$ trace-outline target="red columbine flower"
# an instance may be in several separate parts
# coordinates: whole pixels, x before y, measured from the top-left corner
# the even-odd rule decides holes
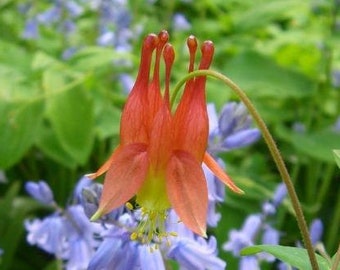
[[[181,220],[186,226],[199,235],[205,236],[208,199],[207,185],[202,168],[202,161],[226,184],[235,192],[241,192],[206,151],[208,138],[208,119],[206,107],[205,89],[206,77],[202,76],[192,79],[187,82],[181,99],[175,111],[171,111],[169,93],[170,73],[174,58],[174,51],[171,45],[167,43],[169,34],[163,30],[158,36],[151,34],[146,37],[143,44],[140,67],[135,84],[129,95],[121,116],[120,143],[111,156],[97,172],[87,176],[94,178],[106,172],[102,196],[98,210],[91,219],[94,220],[116,208],[122,205],[136,195],[136,202],[142,209],[143,220],[134,236],[148,241],[152,240],[154,234],[159,237],[168,236],[164,231],[164,222],[168,208],[173,207]],[[198,69],[208,69],[211,63],[214,51],[213,43],[207,40],[201,47],[202,57]],[[191,35],[187,41],[190,53],[189,72],[194,70],[195,55],[197,47],[197,39]],[[162,54],[165,62],[165,88],[162,95],[160,84],[159,73],[160,61]],[[154,71],[150,81],[150,70],[155,50]]]

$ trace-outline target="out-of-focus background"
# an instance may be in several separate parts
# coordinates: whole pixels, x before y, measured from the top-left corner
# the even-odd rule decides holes
[[[76,183],[82,175],[94,171],[110,154],[118,142],[120,113],[138,69],[141,43],[145,34],[167,29],[176,52],[176,59],[172,74],[172,86],[187,73],[188,54],[185,45],[186,37],[193,33],[201,42],[208,39],[214,42],[216,52],[212,68],[228,76],[246,91],[267,123],[281,150],[296,187],[308,224],[315,218],[321,219],[324,225],[322,240],[329,254],[335,254],[339,239],[340,210],[339,169],[335,164],[332,149],[340,149],[340,0],[214,0],[191,1],[63,0],[35,1],[1,0],[0,5],[0,247],[1,251],[0,268],[6,270],[54,269],[54,257],[27,243],[24,219],[46,215],[50,210],[29,197],[24,188],[25,181],[45,180],[51,187],[58,205],[66,205]],[[261,211],[261,204],[272,197],[274,189],[281,180],[262,138],[257,144],[220,155],[226,163],[228,172],[246,193],[243,197],[227,193],[226,201],[218,205],[218,210],[222,215],[219,225],[208,233],[216,235],[219,247],[225,242],[231,229],[240,227],[247,215]],[[285,201],[271,222],[281,233],[281,244],[294,246],[300,237],[289,202]],[[237,100],[236,96],[222,83],[214,79],[208,79],[207,88],[208,101],[214,103],[218,110],[228,101]],[[219,257],[227,261],[229,269],[236,269],[238,259],[220,248]],[[273,269],[271,264],[264,264],[262,269]]]

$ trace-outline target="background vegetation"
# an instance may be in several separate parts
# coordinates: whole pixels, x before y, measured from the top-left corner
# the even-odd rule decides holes
[[[201,41],[209,39],[215,43],[216,51],[213,68],[229,77],[247,92],[264,118],[277,141],[293,179],[308,222],[317,217],[324,222],[323,242],[330,255],[335,253],[339,240],[340,209],[339,174],[331,150],[340,148],[340,2],[336,0],[290,0],[140,1],[129,1],[126,5],[126,25],[112,24],[110,29],[114,32],[121,28],[129,30],[126,47],[122,48],[114,44],[98,45],[98,39],[103,33],[104,14],[88,1],[75,1],[84,8],[76,17],[64,11],[60,19],[37,25],[39,33],[36,37],[28,22],[54,5],[56,1],[36,1],[4,0],[0,3],[0,205],[0,247],[3,251],[0,264],[0,269],[52,269],[52,257],[26,243],[23,222],[28,217],[46,214],[48,210],[42,208],[26,195],[24,188],[25,181],[43,179],[49,183],[59,204],[66,204],[75,184],[81,176],[96,169],[110,154],[118,140],[120,111],[127,96],[121,74],[135,76],[138,67],[141,39],[148,33],[168,29],[176,52],[176,61],[173,73],[173,86],[185,73],[188,56],[184,46],[186,37],[192,33]],[[247,193],[241,198],[228,193],[226,201],[218,207],[223,217],[217,229],[210,232],[216,234],[220,246],[226,241],[230,229],[239,228],[248,214],[260,211],[262,202],[271,197],[275,186],[281,181],[263,140],[252,146],[222,155],[229,173]],[[281,245],[294,245],[300,237],[289,203],[285,201],[273,223],[282,233]],[[237,99],[222,83],[209,78],[207,90],[209,102],[214,102],[219,109],[225,102]],[[220,257],[226,259],[229,269],[236,269],[237,258],[221,250]],[[63,27],[62,23],[71,18],[74,25],[72,32]],[[174,20],[179,13],[186,18],[187,24]]]

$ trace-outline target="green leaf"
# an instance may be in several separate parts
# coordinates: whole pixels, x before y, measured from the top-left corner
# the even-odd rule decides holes
[[[0,168],[4,169],[8,168],[18,162],[26,152],[32,145],[36,137],[42,119],[43,111],[43,102],[40,100],[33,101],[29,100],[14,102],[4,100],[0,100],[0,128],[1,132],[0,141]]]
[[[305,76],[299,73],[280,67],[271,59],[253,51],[247,51],[236,56],[228,62],[224,70],[229,77],[251,96],[262,97],[285,98],[300,98],[311,95],[313,94],[316,88],[314,84]]]
[[[0,63],[5,64],[9,66],[15,67],[17,70],[21,71],[25,71],[25,72],[30,70],[30,65],[32,56],[23,48],[12,42],[8,42],[3,40],[0,40]]]
[[[91,70],[99,68],[108,65],[108,64],[112,65],[115,60],[120,61],[133,60],[132,55],[127,53],[118,52],[112,49],[100,47],[88,47],[83,49],[78,52],[69,60],[69,64],[74,68],[78,70]]]
[[[65,150],[58,139],[56,135],[52,130],[52,129],[45,127],[43,127],[39,133],[39,137],[37,137],[36,143],[39,148],[41,149],[44,154],[52,159],[68,168],[73,169],[77,166],[77,161],[69,154]]]
[[[116,107],[112,106],[104,106],[99,110],[101,111],[97,114],[96,121],[96,131],[100,139],[104,139],[109,137],[115,135],[119,134],[121,112],[121,110]]]
[[[329,130],[325,130],[307,134],[300,134],[294,133],[291,137],[291,142],[296,149],[309,156],[322,161],[332,163],[334,162],[334,158],[332,155],[331,150],[339,146],[339,135]]]
[[[301,248],[284,246],[276,245],[255,245],[257,246],[252,246],[244,248],[241,252],[241,256],[249,255],[253,255],[260,252],[266,252],[271,254],[282,261],[292,266],[302,270],[307,270],[312,269],[310,263],[308,255],[306,249]],[[317,261],[320,268],[322,270],[330,269],[330,265],[326,259],[317,254],[316,255]]]
[[[69,156],[79,164],[84,164],[87,160],[93,145],[93,121],[93,104],[87,93],[79,85],[84,82],[85,76],[74,76],[70,71],[61,69],[58,67],[52,67],[43,73],[43,86],[47,94],[47,117],[51,124],[52,129],[58,141],[57,143],[51,135],[44,138],[42,143],[46,152],[60,162],[60,157],[65,156]],[[47,147],[47,140],[53,143],[52,147]],[[60,145],[63,151],[58,147],[56,145]]]
[[[93,142],[93,107],[91,101],[82,88],[76,87],[50,98],[47,100],[48,110],[48,117],[59,141],[64,150],[75,160],[80,164],[84,164],[86,162],[92,148]]]
[[[261,27],[268,26],[271,21],[278,20],[291,17],[294,13],[297,14],[301,10],[303,11],[308,10],[308,5],[302,1],[288,0],[276,0],[274,1],[263,1],[261,4],[257,1],[252,3],[253,7],[240,10],[242,12],[237,12],[237,14],[233,14],[234,22],[235,32],[248,32],[253,31],[257,28]]]
[[[32,65],[32,69],[37,70],[43,70],[53,65],[58,64],[58,61],[44,52],[38,51],[34,56],[32,62],[31,67]]]
[[[337,165],[340,169],[340,149],[336,150],[333,150],[333,154]]]
[[[15,252],[20,242],[22,235],[24,232],[24,228],[23,224],[25,219],[30,212],[43,207],[44,206],[31,199],[21,197],[17,196],[20,189],[20,185],[17,181],[16,183],[12,184],[9,189],[5,195],[0,201],[0,214],[1,218],[0,227],[0,245],[5,251],[2,257],[3,259],[1,263],[1,269],[5,270],[8,269],[12,269],[13,260],[15,260]]]

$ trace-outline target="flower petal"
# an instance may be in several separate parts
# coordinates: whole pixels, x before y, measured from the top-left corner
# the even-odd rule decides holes
[[[132,144],[120,147],[113,153],[111,165],[106,175],[98,211],[93,216],[91,219],[94,220],[120,206],[134,196],[143,183],[147,173],[148,165],[147,146],[143,144]]]
[[[147,143],[148,139],[148,125],[149,117],[148,112],[149,108],[148,97],[148,89],[152,56],[153,52],[157,45],[158,39],[156,35],[150,34],[145,39],[143,45],[141,57],[140,67],[136,81],[130,93],[123,110],[121,119],[120,136],[122,145],[126,145],[134,142]]]
[[[91,179],[94,179],[105,173],[110,167],[117,148],[116,148],[113,153],[107,161],[94,173],[86,174],[85,177],[87,177]]]
[[[162,106],[157,113],[154,118],[151,130],[148,153],[149,151],[150,166],[156,171],[162,170],[164,171],[171,154],[172,146],[173,146],[172,129],[173,129],[171,115],[168,107],[164,101]]]
[[[208,201],[208,197],[207,186],[202,168],[201,166],[192,155],[184,151],[175,151],[168,164],[166,176],[166,180],[168,195],[170,201],[174,209],[180,218],[187,227],[196,233],[202,236],[206,236],[206,220]]]
[[[204,156],[204,157],[203,161],[207,166],[214,174],[217,178],[229,187],[233,192],[242,194],[244,193],[241,189],[237,187],[230,177],[224,172],[215,160],[210,154],[206,152]]]

